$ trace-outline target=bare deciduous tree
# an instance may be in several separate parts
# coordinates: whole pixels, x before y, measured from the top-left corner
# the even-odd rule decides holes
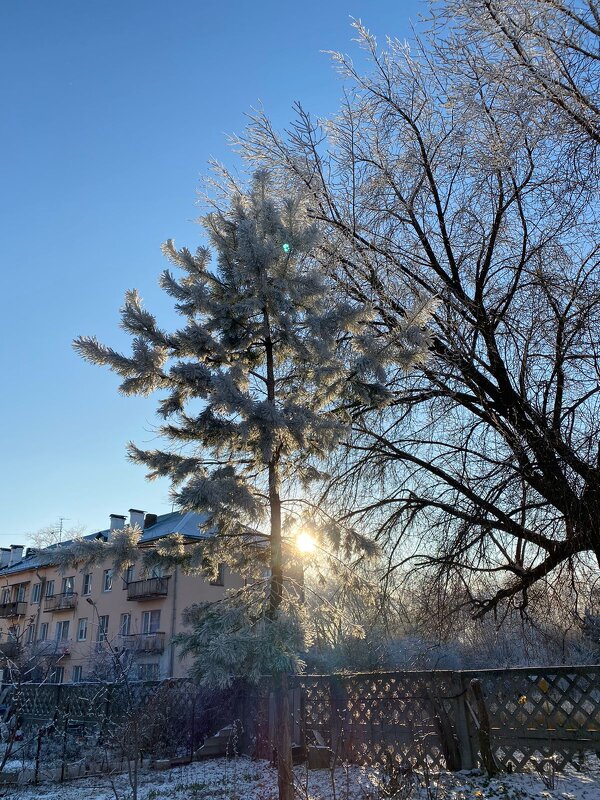
[[[554,127],[559,121],[564,152],[574,149],[579,161],[592,160],[591,166],[595,167],[595,152],[600,142],[600,107],[598,103],[600,76],[598,66],[600,59],[600,11],[596,0],[509,0],[448,0],[440,6],[434,6],[433,20],[452,27],[456,35],[451,37],[449,43],[458,60],[466,53],[477,59],[495,90],[503,89],[507,96],[518,102],[525,97],[531,106],[549,106],[555,118]]]
[[[362,71],[345,55],[333,54],[346,83],[346,99],[336,118],[317,124],[301,106],[289,132],[280,135],[262,112],[255,115],[246,134],[237,142],[244,154],[294,178],[312,194],[312,216],[329,231],[320,255],[341,291],[376,308],[375,328],[388,338],[411,315],[418,324],[420,304],[406,298],[436,297],[441,300],[432,325],[432,358],[407,376],[401,368],[389,386],[391,399],[384,415],[365,407],[355,409],[354,430],[336,480],[329,488],[353,519],[371,527],[388,546],[391,570],[410,557],[442,582],[457,576],[479,615],[507,602],[525,608],[530,588],[581,562],[600,561],[600,460],[599,456],[600,296],[597,231],[597,190],[588,170],[590,150],[570,147],[583,130],[591,143],[597,130],[590,93],[597,80],[593,53],[580,46],[576,26],[587,31],[598,15],[591,3],[585,20],[572,17],[567,3],[522,0],[531,13],[532,33],[520,35],[529,49],[512,53],[513,73],[503,63],[511,57],[509,32],[491,35],[476,16],[437,44],[390,40],[383,51],[363,25],[355,24],[370,65]],[[562,67],[577,79],[558,94]],[[461,3],[486,8],[489,15],[499,3]],[[542,43],[545,14],[554,21]],[[574,20],[564,31],[559,16]],[[568,66],[559,60],[562,52],[569,54]]]
[[[85,531],[85,527],[81,525],[71,526],[67,528],[62,524],[66,521],[61,517],[56,523],[44,527],[27,535],[27,539],[35,549],[43,549],[84,535]]]

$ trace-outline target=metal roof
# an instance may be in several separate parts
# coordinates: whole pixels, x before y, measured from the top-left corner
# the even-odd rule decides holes
[[[139,544],[149,543],[168,535],[177,533],[188,537],[201,539],[211,535],[208,531],[201,531],[199,526],[206,523],[210,515],[191,512],[173,512],[163,515],[159,515],[155,523],[144,529]],[[55,563],[53,556],[57,549],[70,544],[72,539],[40,550],[16,563],[6,567],[0,568],[0,577],[6,576],[33,569],[49,566]],[[83,539],[108,538],[111,532],[110,528],[84,535]]]

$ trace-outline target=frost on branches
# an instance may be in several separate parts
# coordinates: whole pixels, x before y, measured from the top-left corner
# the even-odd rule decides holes
[[[216,209],[202,220],[217,260],[212,270],[210,249],[178,250],[170,240],[163,251],[178,272],[164,271],[160,285],[172,297],[185,325],[171,334],[161,329],[135,290],[127,293],[122,313],[122,327],[133,336],[132,355],[122,355],[87,336],[76,339],[75,348],[90,362],[108,366],[122,377],[121,391],[126,394],[163,393],[159,406],[163,449],[143,450],[131,444],[129,458],[148,467],[148,478],[167,477],[171,481],[173,499],[181,509],[209,514],[206,538],[192,544],[179,539],[164,542],[153,558],[182,563],[186,569],[211,575],[222,561],[247,577],[247,586],[215,604],[197,605],[186,612],[192,631],[179,642],[197,658],[196,669],[203,681],[227,684],[235,675],[256,678],[268,671],[273,675],[278,710],[277,741],[281,798],[291,797],[291,756],[285,675],[300,667],[299,654],[310,642],[310,630],[302,607],[292,546],[285,536],[304,509],[303,492],[322,477],[321,464],[346,435],[351,407],[386,403],[386,364],[407,362],[423,353],[417,330],[423,316],[420,310],[411,324],[415,331],[399,330],[397,336],[380,337],[369,326],[371,315],[368,305],[338,301],[312,256],[318,245],[318,229],[307,217],[301,196],[274,199],[267,172],[257,171],[249,193],[233,192],[227,210]],[[368,545],[359,534],[322,518],[323,510],[308,506],[310,523],[317,536],[331,534],[336,546],[346,551]]]
[[[210,514],[207,527],[212,535],[198,542],[166,541],[149,558],[183,563],[185,569],[212,575],[222,561],[249,578],[250,587],[212,608],[202,606],[187,612],[195,631],[184,647],[202,653],[203,679],[225,682],[237,673],[258,674],[250,656],[253,652],[262,672],[298,667],[297,652],[310,637],[299,614],[289,611],[298,602],[292,548],[286,547],[284,531],[302,512],[302,492],[321,477],[322,462],[345,436],[353,403],[386,403],[386,364],[408,362],[423,355],[428,339],[419,333],[425,318],[421,306],[395,338],[380,338],[369,329],[371,310],[364,304],[338,302],[313,255],[319,239],[317,227],[307,217],[301,196],[274,199],[268,173],[257,171],[248,194],[230,193],[230,207],[210,213],[202,220],[216,258],[212,268],[210,248],[177,250],[171,240],[163,248],[176,271],[164,271],[160,284],[172,298],[185,324],[171,334],[160,328],[155,317],[144,308],[137,291],[128,291],[122,311],[122,327],[133,336],[131,355],[123,355],[87,336],[77,339],[74,346],[87,361],[108,366],[123,378],[120,388],[124,394],[163,394],[159,404],[161,449],[143,450],[130,443],[129,458],[148,467],[148,478],[168,477],[174,501],[181,509]],[[331,533],[337,547],[348,550],[367,545],[355,531],[331,524],[318,509],[310,511],[310,525],[317,536]],[[208,652],[216,666],[210,669]]]

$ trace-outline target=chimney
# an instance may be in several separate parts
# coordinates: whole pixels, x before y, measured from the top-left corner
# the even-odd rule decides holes
[[[21,561],[23,556],[24,546],[22,545],[10,545],[10,552],[9,567]]]
[[[123,515],[114,514],[110,514],[110,532],[117,530],[125,528],[125,521],[126,517]]]
[[[148,528],[156,524],[157,520],[157,515],[152,513],[148,513],[145,517],[145,521],[144,528]]]
[[[137,526],[142,531],[144,527],[144,513],[146,512],[136,509],[129,509],[130,521],[130,526],[132,527]]]
[[[11,554],[10,548],[0,548],[0,568],[6,567],[9,565]]]
[[[29,558],[37,554],[37,548],[29,547],[27,547],[25,551],[25,558]]]

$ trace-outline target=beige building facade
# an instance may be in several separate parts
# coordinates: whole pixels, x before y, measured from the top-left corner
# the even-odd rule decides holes
[[[244,581],[223,567],[216,582],[210,582],[199,576],[184,575],[179,568],[143,572],[140,559],[121,574],[115,574],[109,561],[86,570],[62,571],[52,562],[59,544],[37,551],[14,545],[0,550],[0,667],[3,681],[14,679],[57,682],[80,682],[92,680],[110,680],[126,671],[131,678],[139,680],[158,680],[185,676],[189,664],[179,659],[173,637],[184,630],[182,611],[197,602],[219,600],[228,588],[239,588]],[[148,548],[166,535],[178,533],[192,540],[200,538],[199,524],[204,521],[201,515],[176,513],[158,516],[131,509],[128,517],[111,514],[109,528],[86,537],[108,540],[114,530],[129,524],[138,526],[143,530],[140,545]]]

